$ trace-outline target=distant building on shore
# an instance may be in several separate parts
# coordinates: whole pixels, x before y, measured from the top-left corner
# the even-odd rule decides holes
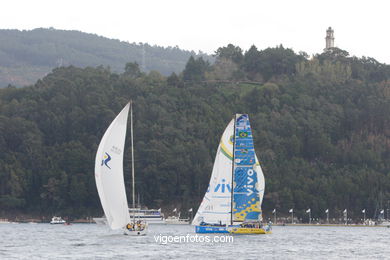
[[[334,30],[330,27],[329,27],[326,32],[326,39],[325,37],[326,42],[326,46],[324,50],[325,51],[330,50],[328,49],[334,48]]]

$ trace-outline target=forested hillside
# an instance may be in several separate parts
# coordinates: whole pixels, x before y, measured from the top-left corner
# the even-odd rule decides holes
[[[50,72],[53,68],[72,65],[78,67],[97,66],[110,67],[113,72],[122,73],[124,67],[127,62],[136,62],[142,66],[142,70],[146,72],[154,70],[158,71],[164,75],[168,75],[174,72],[178,73],[182,71],[189,57],[198,55],[191,51],[182,50],[177,47],[166,47],[152,46],[146,43],[129,43],[106,38],[92,34],[83,33],[78,31],[70,31],[40,28],[29,31],[9,30],[0,30],[0,88],[7,86],[9,84],[17,86],[23,86],[33,84],[38,80]],[[213,58],[204,54],[198,54],[207,59]]]
[[[361,218],[361,209],[367,209],[367,216],[372,216],[390,200],[390,67],[369,58],[350,57],[346,51],[333,49],[309,59],[304,53],[298,54],[281,46],[258,51],[255,46],[244,52],[238,46],[228,45],[217,50],[215,64],[211,65],[202,58],[190,57],[183,71],[166,77],[157,72],[142,73],[137,64],[128,63],[124,73],[114,73],[103,67],[90,68],[65,67],[56,69],[33,86],[18,89],[11,87],[0,90],[0,212],[27,212],[31,214],[86,216],[102,214],[94,179],[94,162],[97,146],[106,128],[129,99],[134,99],[135,125],[134,129],[137,187],[142,203],[150,207],[169,209],[176,207],[185,210],[192,207],[196,210],[206,190],[211,172],[214,158],[221,134],[234,113],[248,113],[251,121],[256,151],[265,174],[266,188],[263,206],[266,215],[276,208],[280,214],[288,214],[288,209],[293,207],[298,217],[304,216],[304,210],[311,207],[312,217],[323,217],[325,209],[329,208],[334,217],[347,207],[352,218]],[[126,182],[130,183],[130,146],[127,139],[125,164]],[[131,190],[129,184],[127,191],[130,199]]]

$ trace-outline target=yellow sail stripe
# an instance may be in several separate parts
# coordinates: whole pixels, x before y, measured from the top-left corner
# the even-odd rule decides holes
[[[221,139],[220,145],[221,147],[221,151],[228,159],[232,160],[233,159],[233,155],[232,154],[225,145]]]
[[[233,135],[229,138],[228,143],[232,145],[233,145],[232,139],[233,141]]]

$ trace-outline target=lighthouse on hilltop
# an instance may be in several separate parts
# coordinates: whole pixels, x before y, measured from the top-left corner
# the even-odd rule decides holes
[[[334,48],[334,30],[330,27],[329,27],[326,32],[326,39],[325,37],[326,42],[326,46],[324,50],[325,51],[331,49],[329,48]]]

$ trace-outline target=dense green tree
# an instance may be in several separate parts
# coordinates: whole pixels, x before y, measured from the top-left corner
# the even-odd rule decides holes
[[[217,56],[217,60],[220,59],[227,59],[232,61],[237,64],[240,64],[242,61],[244,56],[243,53],[242,49],[240,47],[232,45],[233,44],[229,44],[225,47],[219,47],[215,53],[216,58]]]
[[[133,63],[127,63],[125,67],[125,71],[124,74],[131,77],[136,78],[140,76],[141,76],[141,71],[139,65],[135,62]]]
[[[192,56],[191,56],[188,61],[183,72],[183,79],[186,81],[191,81],[196,82],[203,81],[205,78],[205,74],[209,69],[209,63],[205,61],[202,57],[196,59]]]
[[[252,45],[249,50],[245,52],[244,57],[243,67],[245,72],[249,73],[249,79],[255,79],[256,75],[260,74],[260,63],[261,65],[260,53],[257,48],[256,46]]]

